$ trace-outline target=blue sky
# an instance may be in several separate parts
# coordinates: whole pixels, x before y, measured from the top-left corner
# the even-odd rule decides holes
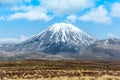
[[[93,36],[99,39],[114,38],[120,38],[120,0],[0,0],[0,42],[7,42],[11,41],[15,42],[22,41],[29,38],[30,37],[35,34],[39,33],[50,25],[54,24],[55,23],[64,22],[73,24],[77,26],[84,31]]]

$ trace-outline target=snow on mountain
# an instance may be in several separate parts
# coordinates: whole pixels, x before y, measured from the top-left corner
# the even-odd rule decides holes
[[[115,49],[113,48],[118,48],[119,45],[120,47],[120,39],[112,38],[114,39],[111,39],[99,40],[94,43],[97,47],[102,47],[107,49],[108,48]]]
[[[73,53],[80,52],[80,50],[81,50],[87,46],[91,44],[95,41],[95,38],[94,38],[90,36],[86,33],[81,30],[75,26],[71,24],[65,23],[56,23],[52,25],[48,27],[49,28],[45,30],[38,34],[39,35],[33,36],[33,37],[29,39],[24,42],[21,43],[15,46],[19,47],[17,49],[17,50],[30,51],[40,51],[48,53],[52,53],[54,54],[64,52],[69,52]]]
[[[53,33],[50,38],[51,40],[55,35],[55,39],[56,43],[60,41],[66,42],[71,41],[69,40],[71,36],[72,40],[76,41],[80,41],[85,44],[88,45],[93,42],[90,40],[91,41],[86,40],[87,38],[92,39],[93,39],[93,38],[81,30],[75,26],[70,24],[62,23],[57,23],[51,26],[50,27],[49,29],[48,27],[48,31],[53,32]]]

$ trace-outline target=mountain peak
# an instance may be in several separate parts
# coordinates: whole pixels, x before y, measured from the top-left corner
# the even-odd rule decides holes
[[[86,36],[86,37],[93,38],[94,38],[86,33],[77,27],[76,26],[69,23],[56,23],[50,26],[50,25],[48,29],[46,29],[46,31],[50,31],[50,32],[53,32],[53,35],[56,35],[57,37],[62,36],[59,38],[59,40],[65,41],[66,38],[68,38],[68,36],[70,36],[70,35],[72,36],[71,34],[74,34],[74,36],[73,36],[74,37],[74,36],[78,36],[79,38],[77,38],[82,40]],[[57,34],[57,35],[56,34]],[[79,35],[79,36],[78,35]],[[52,36],[51,36],[52,37]],[[94,39],[95,39],[95,38]]]
[[[82,30],[81,30],[75,26],[71,24],[67,23],[56,23],[54,24],[48,28],[50,31],[58,32],[62,30],[63,31],[75,31],[76,32],[81,31],[82,33]]]
[[[32,50],[40,51],[48,53],[56,53],[65,52],[69,52],[73,53],[81,51],[81,49],[82,49],[91,44],[95,41],[95,38],[90,36],[86,33],[81,30],[75,26],[71,24],[65,23],[56,23],[52,25],[48,27],[49,28],[43,31],[37,35],[29,39],[21,44],[20,43],[20,48],[18,49],[23,50],[25,50],[30,51],[28,50],[32,51],[30,50],[34,51]]]

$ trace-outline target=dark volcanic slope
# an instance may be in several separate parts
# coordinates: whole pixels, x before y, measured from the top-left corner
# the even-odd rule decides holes
[[[115,38],[113,39],[99,40],[95,42],[93,43],[95,44],[90,45],[83,53],[83,55],[90,55],[90,56],[95,58],[98,59],[120,59],[120,39],[117,39]]]

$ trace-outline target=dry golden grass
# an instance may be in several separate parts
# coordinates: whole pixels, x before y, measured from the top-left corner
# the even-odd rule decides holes
[[[120,80],[120,66],[119,62],[112,62],[90,61],[92,62],[88,61],[50,61],[38,60],[36,61],[27,61],[9,62],[0,62],[0,80]]]
[[[120,80],[120,77],[118,76],[114,76],[104,75],[100,77],[84,76],[81,77],[77,76],[72,77],[64,76],[54,77],[50,78],[52,77],[44,78],[30,79],[19,79],[21,78],[15,79],[11,79],[5,78],[2,80]]]

